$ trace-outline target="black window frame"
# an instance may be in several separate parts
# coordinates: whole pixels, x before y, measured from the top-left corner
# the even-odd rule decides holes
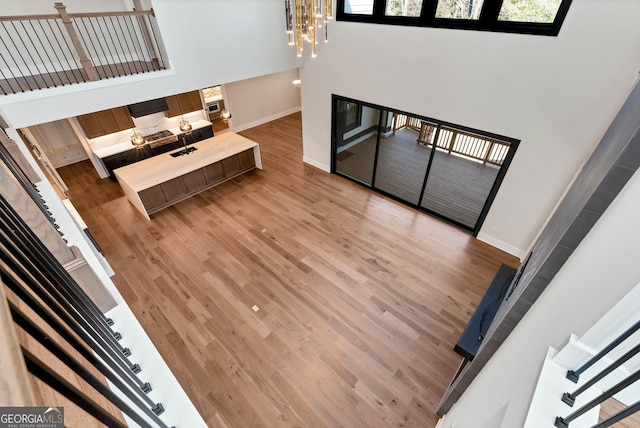
[[[331,93],[331,146],[330,173],[335,174],[373,191],[384,195],[405,205],[432,216],[468,232],[477,237],[499,190],[522,140],[490,132],[406,111]],[[339,101],[359,104],[362,108],[364,106],[381,111],[385,111],[412,117],[443,127],[450,128],[509,143],[511,147],[497,175],[483,207],[474,226],[469,226],[451,219],[443,215],[416,204],[406,201],[375,186],[375,179],[378,160],[378,153],[377,149],[373,160],[372,183],[370,184],[351,177],[337,170],[337,160],[336,156],[338,147],[336,138],[338,105]],[[380,121],[378,129],[383,125]],[[424,193],[424,184],[422,191]]]
[[[350,109],[349,105],[355,105],[355,116],[352,121],[349,121],[349,115],[347,112],[345,115],[345,126],[342,132],[348,132],[361,126],[362,120],[362,105],[358,103],[354,103],[352,102],[346,101],[347,106],[347,110],[351,110]]]
[[[498,17],[504,0],[485,0],[481,9],[479,19],[473,20],[442,18],[435,18],[438,0],[423,0],[421,17],[387,16],[385,12],[387,0],[374,0],[373,15],[349,14],[344,12],[345,0],[337,0],[336,15],[336,21],[356,22],[380,24],[441,28],[472,30],[552,36],[558,35],[571,4],[573,0],[562,0],[553,23],[539,23],[508,21],[499,21]]]

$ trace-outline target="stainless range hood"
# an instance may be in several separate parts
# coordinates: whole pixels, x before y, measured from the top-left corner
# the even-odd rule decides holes
[[[165,98],[161,98],[138,103],[132,104],[128,106],[130,112],[132,117],[136,118],[168,110],[168,106],[166,102]]]

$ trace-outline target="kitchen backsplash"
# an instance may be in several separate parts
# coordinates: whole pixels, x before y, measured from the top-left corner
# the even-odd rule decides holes
[[[182,117],[180,116],[169,118],[165,117],[164,113],[157,113],[137,118],[133,118],[136,129],[141,135],[148,135],[160,131],[178,127]],[[185,119],[191,122],[204,119],[207,120],[202,110],[194,112],[191,112],[184,115]]]

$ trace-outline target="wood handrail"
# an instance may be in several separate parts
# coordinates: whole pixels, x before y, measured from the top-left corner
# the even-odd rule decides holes
[[[145,16],[147,15],[156,17],[153,9],[149,10],[131,11],[107,12],[77,13],[67,13],[68,17],[73,18],[88,18],[95,17],[118,16]],[[0,16],[0,21],[11,21],[34,20],[56,19],[60,18],[60,14],[42,14],[40,15],[24,15]]]

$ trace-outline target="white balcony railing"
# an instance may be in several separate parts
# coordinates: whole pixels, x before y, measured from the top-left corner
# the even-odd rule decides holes
[[[165,69],[168,63],[153,10],[88,13],[67,13],[66,8],[62,3],[55,3],[56,14],[10,16],[0,16],[0,94],[4,95],[128,75],[150,72]]]

